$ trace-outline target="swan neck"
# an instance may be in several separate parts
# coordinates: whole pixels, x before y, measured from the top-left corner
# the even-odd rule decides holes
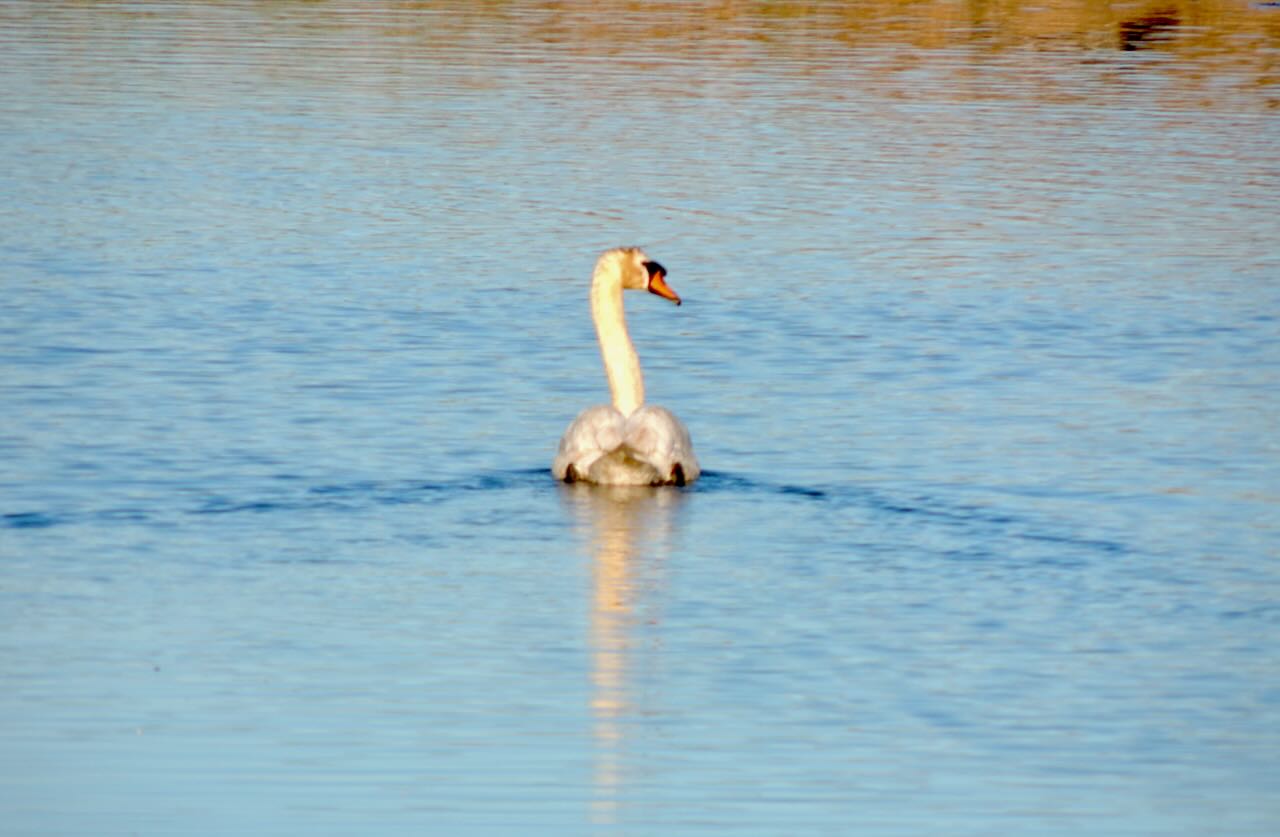
[[[629,416],[644,403],[644,385],[638,357],[628,332],[625,320],[621,277],[616,269],[597,269],[593,279],[591,294],[591,309],[614,407],[625,416]]]

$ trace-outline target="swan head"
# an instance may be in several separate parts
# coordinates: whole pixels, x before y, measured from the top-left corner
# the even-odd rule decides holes
[[[661,264],[650,259],[641,248],[629,247],[607,251],[599,259],[597,270],[608,267],[619,274],[623,288],[629,290],[644,290],[681,305],[681,298],[665,282],[666,270]]]

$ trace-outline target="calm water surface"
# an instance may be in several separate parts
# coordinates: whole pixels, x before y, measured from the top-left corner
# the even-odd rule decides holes
[[[862,4],[0,3],[0,718],[0,833],[25,835],[218,833],[1273,834],[1280,829],[1280,280],[1278,10],[1231,2],[1015,7],[881,2]],[[691,489],[620,493],[554,485],[547,469],[563,426],[606,393],[586,307],[586,281],[599,250],[636,242],[665,264],[685,306],[629,300],[650,396],[686,419],[708,474]]]

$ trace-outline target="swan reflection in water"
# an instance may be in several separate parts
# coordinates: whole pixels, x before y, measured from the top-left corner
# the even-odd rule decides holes
[[[576,519],[583,544],[588,544],[594,560],[588,643],[591,651],[591,708],[595,749],[593,817],[598,824],[614,823],[626,795],[628,746],[636,742],[628,739],[637,728],[636,721],[656,710],[647,704],[642,682],[659,664],[661,611],[667,561],[676,550],[677,512],[685,496],[683,491],[645,486],[598,486],[575,484],[563,486],[561,495]]]

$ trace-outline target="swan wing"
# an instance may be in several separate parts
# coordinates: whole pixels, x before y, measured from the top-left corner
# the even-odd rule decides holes
[[[634,458],[651,466],[658,473],[660,482],[692,482],[700,475],[700,467],[694,453],[689,431],[671,411],[656,405],[643,405],[626,419],[624,444]]]
[[[597,460],[619,448],[624,442],[627,421],[620,412],[611,405],[597,405],[583,410],[569,426],[560,441],[558,452],[553,463],[553,474],[557,480],[565,480],[571,465],[576,473],[575,480],[587,475]]]
[[[562,437],[552,470],[556,480],[584,481],[602,484],[644,485],[693,482],[700,475],[700,467],[693,451],[689,432],[675,415],[661,406],[645,405],[626,418],[611,405],[598,405],[583,411],[570,425]]]

